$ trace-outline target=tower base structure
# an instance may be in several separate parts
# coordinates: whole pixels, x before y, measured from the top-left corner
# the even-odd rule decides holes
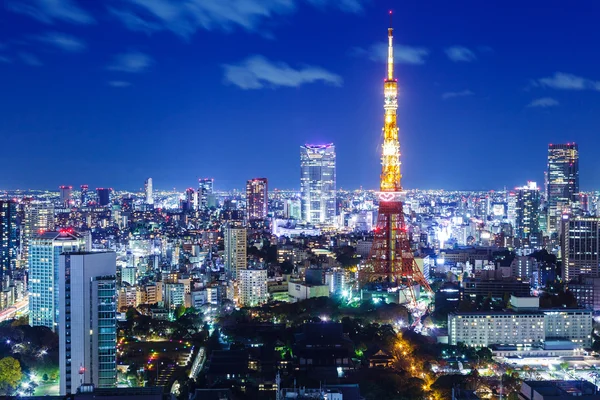
[[[403,204],[399,199],[398,193],[384,192],[379,195],[380,201],[378,219],[374,234],[373,244],[368,258],[365,264],[361,266],[359,273],[359,280],[360,288],[364,290],[393,291],[402,290],[404,298],[409,299],[409,303],[416,304],[418,299],[414,289],[417,285],[425,291],[432,291],[423,273],[415,261],[404,219]]]

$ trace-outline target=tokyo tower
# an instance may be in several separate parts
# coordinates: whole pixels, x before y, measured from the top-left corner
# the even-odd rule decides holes
[[[393,38],[393,27],[388,28],[388,48],[387,77],[384,81],[384,118],[382,156],[382,170],[380,178],[380,190],[377,195],[379,200],[379,212],[372,247],[368,259],[359,272],[359,281],[361,288],[377,285],[392,290],[403,290],[406,299],[413,304],[417,301],[413,288],[416,283],[424,289],[431,292],[430,286],[415,261],[404,219],[402,196],[400,151],[397,122],[398,94],[398,83],[394,75]]]

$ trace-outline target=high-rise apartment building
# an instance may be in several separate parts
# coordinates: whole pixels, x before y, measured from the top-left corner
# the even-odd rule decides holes
[[[29,326],[45,326],[55,331],[58,324],[60,290],[59,289],[59,268],[60,254],[65,253],[78,252],[86,250],[86,244],[85,237],[76,233],[65,230],[57,232],[45,232],[33,237],[30,241],[29,262]]]
[[[213,195],[214,185],[214,178],[199,178],[198,194],[197,192],[199,209],[207,209],[209,201],[209,196]]]
[[[562,267],[562,278],[564,282],[568,282],[576,278],[580,275],[586,275],[592,277],[599,277],[600,269],[599,265],[600,261],[599,257],[600,245],[600,217],[572,217],[568,215],[562,216],[561,237]]]
[[[154,204],[153,191],[153,183],[152,178],[147,178],[145,182],[144,188],[145,194],[145,204],[152,205]]]
[[[115,387],[116,379],[116,341],[117,337],[116,320],[116,303],[117,299],[116,282],[116,254],[112,252],[81,252],[60,255],[59,280],[60,284],[59,343],[60,395],[75,394],[81,384],[91,384],[99,388]]]
[[[258,220],[267,218],[268,208],[268,193],[267,178],[256,178],[247,181],[246,188],[246,194],[247,212],[248,220]]]
[[[18,248],[17,225],[17,206],[16,202],[10,200],[0,201],[0,282],[4,282],[4,277],[10,277],[16,266]]]
[[[548,214],[548,229],[549,233],[556,233],[559,227],[561,215],[566,212],[570,211],[572,204],[578,202],[579,188],[579,162],[578,145],[574,143],[569,143],[565,144],[550,144],[548,148],[547,190]]]
[[[239,305],[242,307],[253,307],[261,305],[268,301],[267,274],[267,270],[261,269],[243,269],[238,272],[239,276]]]
[[[224,245],[225,271],[233,280],[238,279],[239,271],[247,268],[247,233],[246,228],[229,224],[225,227],[224,240]]]
[[[528,240],[531,247],[536,247],[541,244],[541,235],[539,227],[540,192],[535,182],[529,182],[526,186],[517,188],[515,208],[515,231],[516,237],[522,240]]]
[[[98,188],[96,189],[98,200],[98,205],[102,206],[106,206],[110,204],[110,200],[112,189],[110,188]]]
[[[318,145],[307,144],[301,147],[301,207],[302,219],[307,222],[315,224],[329,224],[333,223],[336,215],[336,156],[334,144]]]
[[[66,186],[64,185],[59,187],[59,196],[60,204],[65,207],[69,207],[71,205],[72,201],[72,186]]]

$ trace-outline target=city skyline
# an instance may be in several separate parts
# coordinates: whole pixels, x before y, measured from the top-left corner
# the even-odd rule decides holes
[[[243,0],[262,12],[255,14],[206,13],[203,24],[173,2],[161,2],[165,10],[124,2],[118,7],[89,6],[78,0],[47,2],[12,1],[0,13],[5,21],[0,52],[0,83],[5,89],[0,97],[0,132],[18,148],[25,148],[29,164],[0,179],[1,189],[52,189],[62,184],[135,189],[150,175],[158,188],[187,188],[202,176],[214,177],[219,189],[243,188],[247,178],[266,176],[275,188],[298,188],[298,167],[294,160],[297,147],[306,143],[334,143],[338,149],[338,188],[377,188],[382,114],[379,83],[385,74],[379,50],[388,8],[394,9],[399,87],[399,115],[400,141],[406,188],[480,190],[516,187],[528,179],[542,183],[547,143],[577,142],[581,149],[581,190],[596,189],[593,177],[600,173],[600,163],[593,161],[594,133],[600,126],[592,111],[597,103],[595,61],[578,49],[588,48],[599,33],[586,31],[596,5],[586,14],[546,4],[541,16],[535,1],[524,7],[513,2],[491,17],[487,4],[461,8],[439,3],[435,14],[429,6],[353,0],[339,3],[321,1],[277,3]],[[172,136],[187,142],[172,159],[158,156]],[[509,153],[496,154],[497,161],[489,161],[500,144],[510,149],[511,162],[499,169],[498,165]],[[38,176],[50,161],[61,173],[61,178]],[[18,167],[22,161],[21,152],[11,152],[5,161]],[[579,23],[559,24],[571,13],[577,14]],[[496,33],[504,26],[512,26],[505,39]],[[227,134],[239,145],[228,147]],[[173,11],[173,20],[166,19],[164,11]],[[229,55],[222,55],[222,47],[232,48]]]

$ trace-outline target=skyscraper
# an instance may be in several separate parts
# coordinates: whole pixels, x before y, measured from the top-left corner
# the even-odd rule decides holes
[[[92,384],[100,388],[113,387],[116,382],[116,254],[112,252],[94,253],[81,252],[60,255],[59,282],[60,282],[59,347],[60,395],[75,394],[80,384]]]
[[[541,238],[539,226],[540,192],[535,182],[528,182],[527,186],[517,188],[515,209],[516,213],[515,224],[515,231],[516,237],[522,240],[529,240],[531,247],[535,247],[540,244]]]
[[[80,197],[81,206],[87,206],[90,200],[89,193],[89,186],[84,184],[80,186],[81,192],[81,199]]]
[[[59,187],[60,195],[60,201],[61,205],[65,207],[69,207],[71,205],[72,195],[72,186],[64,186],[64,185]]]
[[[301,160],[301,207],[302,219],[307,222],[315,224],[332,224],[336,215],[336,158],[335,147],[333,144],[317,145],[306,144],[300,148]]]
[[[0,201],[0,282],[4,282],[4,276],[12,276],[12,272],[15,268],[18,248],[17,245],[17,206],[16,202],[10,200]]]
[[[208,197],[213,194],[214,186],[214,178],[199,178],[198,194],[197,192],[199,209],[206,209],[208,206]]]
[[[248,220],[266,219],[268,210],[268,193],[267,178],[253,178],[255,179],[248,180],[246,186],[246,199]]]
[[[47,232],[39,234],[30,240],[29,265],[29,326],[45,326],[55,331],[58,324],[59,307],[58,306],[60,294],[59,285],[59,268],[60,254],[64,253],[77,252],[86,250],[86,242],[84,236],[68,230],[62,230],[58,232]]]
[[[224,239],[224,250],[225,272],[233,279],[237,279],[239,271],[247,268],[247,233],[246,228],[227,224],[225,228]]]
[[[98,204],[101,206],[106,206],[110,204],[110,198],[112,190],[111,188],[98,188],[96,189],[98,200]]]
[[[21,252],[23,264],[27,266],[29,262],[29,252],[30,240],[34,237],[44,232],[54,230],[54,205],[50,203],[44,203],[28,201],[23,203],[23,215],[24,215],[21,226]]]
[[[600,269],[599,263],[600,239],[600,217],[573,217],[566,214],[561,217],[562,224],[561,231],[561,246],[563,266],[562,267],[562,278],[565,283],[576,278],[580,275],[588,275],[592,277],[599,277]]]
[[[579,186],[579,162],[578,145],[574,143],[569,143],[565,144],[550,144],[548,148],[548,168],[547,173],[548,185],[547,189],[548,213],[548,227],[549,233],[553,233],[557,232],[561,215],[570,210],[572,204],[578,202]]]
[[[147,178],[145,182],[145,187],[144,185],[145,191],[145,204],[152,205],[154,204],[153,193],[153,183],[152,178]]]

